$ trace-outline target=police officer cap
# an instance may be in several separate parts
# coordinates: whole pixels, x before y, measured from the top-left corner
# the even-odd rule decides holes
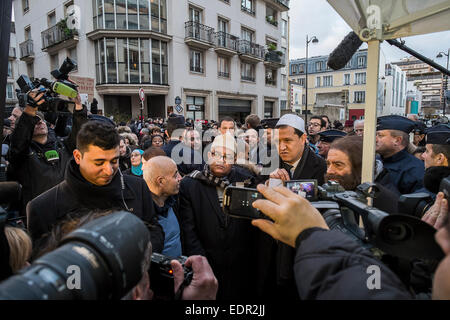
[[[421,121],[416,121],[416,126],[413,130],[413,132],[416,132],[420,134],[425,134],[427,129],[425,124]]]
[[[327,131],[319,132],[320,140],[321,141],[332,143],[335,139],[344,137],[346,134],[345,132],[338,130],[325,130]]]
[[[450,145],[450,125],[446,124],[439,124],[439,125],[432,127],[427,130],[426,137],[426,143],[429,144],[433,144]]]
[[[397,115],[391,115],[387,116],[384,116],[378,117],[377,122],[377,131],[382,130],[398,130],[409,134],[416,126],[415,122],[405,117]]]
[[[269,128],[274,129],[279,120],[279,118],[271,118],[269,119],[265,119],[261,120],[261,126],[265,129]]]
[[[178,126],[185,126],[186,124],[186,122],[184,116],[179,115],[171,114],[168,119],[167,123],[174,124]]]
[[[115,122],[108,118],[107,117],[95,114],[92,114],[88,115],[88,120],[93,121],[97,121],[105,123],[109,125],[116,126]]]

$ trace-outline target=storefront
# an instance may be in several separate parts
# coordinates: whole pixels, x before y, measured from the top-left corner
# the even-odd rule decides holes
[[[223,118],[228,116],[243,124],[245,123],[245,119],[251,112],[251,106],[252,100],[225,99],[219,98],[219,120],[223,119]]]

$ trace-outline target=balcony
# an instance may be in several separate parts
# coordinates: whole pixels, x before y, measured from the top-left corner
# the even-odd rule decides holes
[[[278,21],[272,16],[266,16],[266,20],[268,23],[274,25],[272,26],[278,27]]]
[[[33,44],[33,40],[29,39],[19,44],[20,52],[20,60],[25,61],[23,62],[29,63],[33,61],[34,59],[34,53]]]
[[[42,51],[47,52],[50,54],[55,53],[60,50],[64,48],[71,48],[76,46],[79,40],[77,30],[74,30],[66,28],[62,28],[59,23],[49,28],[41,33],[42,43]]]
[[[230,34],[223,32],[216,32],[215,35],[215,45],[216,43],[215,51],[219,54],[220,54],[228,56],[233,56],[237,54],[237,43],[239,40],[239,38]]]
[[[280,68],[285,66],[285,58],[284,54],[280,51],[268,51],[265,53],[265,57],[264,64],[267,66],[275,68]]]
[[[255,16],[255,12],[256,13],[254,8],[248,8],[242,5],[241,6],[241,11],[245,12],[253,16]]]
[[[207,50],[215,46],[214,41],[215,35],[214,28],[209,27],[194,21],[189,21],[185,23],[185,43],[189,46],[199,49],[203,50]]]
[[[263,61],[264,61],[264,47],[262,46],[246,40],[239,40],[238,43],[238,52],[241,59],[242,60],[246,62],[253,63],[257,63]]]
[[[228,72],[223,72],[219,71],[218,74],[219,77],[226,78],[230,78],[230,73]]]
[[[10,47],[9,50],[9,56],[8,54],[9,60],[15,60],[17,56],[16,55],[16,48]]]
[[[276,9],[281,12],[288,11],[289,9],[289,4],[290,0],[264,0],[264,1],[272,6]]]
[[[202,66],[192,66],[191,64],[190,69],[190,71],[193,72],[198,73],[202,73],[203,75],[204,71]]]
[[[245,81],[254,82],[255,82],[255,78],[256,77],[252,76],[241,75],[241,80]]]

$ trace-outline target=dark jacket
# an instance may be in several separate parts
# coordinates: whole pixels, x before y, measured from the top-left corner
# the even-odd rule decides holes
[[[144,180],[130,175],[123,175],[124,189],[122,191],[121,182],[121,176],[119,171],[114,177],[110,184],[103,186],[96,186],[90,183],[83,178],[75,161],[71,159],[67,170],[65,180],[56,186],[31,201],[27,207],[28,229],[33,240],[37,240],[43,235],[51,230],[54,225],[65,217],[69,213],[75,213],[81,209],[120,210],[127,210],[126,207],[133,213],[144,221],[152,225],[154,227],[149,226],[151,233],[151,239],[154,252],[161,252],[163,246],[164,236],[162,228],[157,221],[152,199],[151,194]]]
[[[171,140],[166,144],[162,148],[166,155],[176,162],[179,172],[184,175],[188,175],[195,170],[201,171],[205,163],[204,162],[201,154],[195,151],[187,146],[183,144],[178,140]],[[177,155],[172,155],[172,152],[175,147],[179,148]],[[195,164],[199,161],[200,163]]]
[[[65,171],[67,164],[72,157],[73,150],[76,148],[76,136],[81,127],[87,120],[87,113],[85,107],[84,109],[73,113],[73,127],[71,132],[67,138],[61,139],[53,134],[49,131],[47,143],[42,145],[32,140],[35,125],[41,120],[37,117],[32,117],[24,112],[17,122],[16,127],[11,136],[11,145],[9,151],[9,158],[10,164],[8,168],[8,180],[19,182],[22,186],[22,199],[23,209],[25,209],[27,203],[34,198],[64,180]],[[48,161],[45,155],[46,151],[54,150],[59,154],[59,159]]]
[[[401,194],[407,194],[425,191],[423,184],[423,179],[425,171],[424,164],[423,162],[407,152],[406,148],[403,150],[388,158],[382,158],[383,166],[388,170],[393,183],[397,188]]]
[[[257,234],[261,232],[251,225],[250,220],[232,218],[224,214],[220,206],[216,188],[202,181],[189,177],[184,177],[181,183],[180,192],[180,206],[179,213],[181,220],[180,225],[183,231],[183,250],[186,255],[204,255],[208,260],[219,283],[218,299],[234,299],[254,297],[255,285],[254,259],[256,249],[260,244],[257,239]],[[233,168],[228,177],[231,183],[244,181],[250,177],[249,173],[243,175],[244,169]]]
[[[413,297],[393,272],[367,250],[338,230],[327,231],[319,228],[312,228],[303,231],[296,240],[296,251],[294,269],[295,277],[298,293],[301,299],[321,300],[326,299],[374,299],[397,300],[412,299]],[[369,289],[368,284],[375,284],[371,277],[376,273],[369,266],[378,266],[380,273],[380,289]]]
[[[131,155],[131,151],[129,147],[127,145],[126,149],[126,153],[124,156],[120,156],[119,159],[119,166],[121,171],[123,172],[126,170],[131,168],[131,161],[130,157]]]

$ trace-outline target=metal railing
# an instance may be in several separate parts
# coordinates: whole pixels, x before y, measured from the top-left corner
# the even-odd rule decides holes
[[[239,38],[233,35],[221,31],[215,33],[216,42],[216,46],[219,47],[226,48],[232,50],[237,51],[237,43],[239,39]]]
[[[249,81],[254,82],[255,82],[255,77],[251,76],[249,76],[241,75],[241,80]]]
[[[271,85],[275,86],[276,84],[276,80],[271,79],[267,78],[266,78],[265,82],[267,85]]]
[[[214,28],[206,26],[197,22],[191,21],[187,21],[189,22],[185,22],[185,37],[188,38],[193,38],[202,41],[210,43],[214,43]]]
[[[190,69],[190,71],[194,72],[203,73],[203,68],[200,66],[192,66],[191,64]]]
[[[241,10],[245,12],[249,13],[249,14],[254,16],[255,15],[255,11],[254,8],[248,8],[244,6],[241,5]]]
[[[285,65],[285,59],[284,54],[280,51],[266,51],[265,56],[265,61],[270,62],[272,62],[280,64]]]
[[[219,77],[223,77],[228,78],[230,77],[230,74],[227,72],[220,72],[219,70],[218,75]]]
[[[255,43],[251,42],[247,40],[239,40],[238,43],[238,51],[240,54],[244,54],[253,56],[257,58],[264,59],[264,47]]]
[[[35,55],[34,54],[33,45],[33,40],[29,39],[19,44],[20,52],[20,58],[31,56]]]
[[[271,0],[288,8],[289,8],[289,4],[290,0]]]
[[[42,48],[44,49],[69,39],[71,39],[77,34],[76,30],[69,29],[65,30],[62,29],[59,25],[55,25],[41,32],[42,44]]]

